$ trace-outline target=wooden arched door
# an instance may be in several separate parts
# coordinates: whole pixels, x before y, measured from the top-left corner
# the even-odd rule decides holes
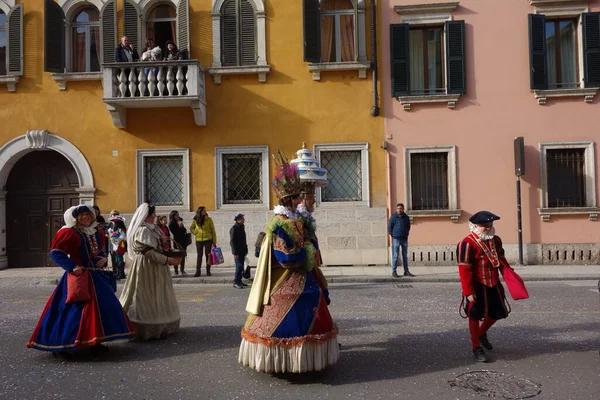
[[[52,151],[34,151],[22,157],[13,167],[8,178],[6,187],[7,193],[6,217],[7,221],[7,255],[9,268],[34,267],[53,266],[49,256],[50,246],[55,233],[64,225],[63,213],[69,207],[79,203],[79,196],[76,190],[79,186],[76,172],[70,162],[58,152]]]

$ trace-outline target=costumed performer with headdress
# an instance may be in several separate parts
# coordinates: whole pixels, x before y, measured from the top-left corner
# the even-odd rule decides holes
[[[28,343],[27,347],[45,351],[58,352],[65,357],[69,355],[66,351],[78,348],[90,347],[94,352],[103,352],[109,350],[100,343],[122,339],[131,339],[134,335],[134,329],[114,293],[116,289],[116,282],[112,271],[106,268],[108,264],[104,251],[105,234],[97,226],[94,209],[86,204],[70,207],[64,214],[65,225],[57,233],[52,242],[50,256],[53,261],[66,271],[47,303],[39,321]],[[89,292],[91,296],[91,300],[66,303],[68,290],[67,283],[69,273],[80,277],[84,272],[90,274]]]
[[[326,288],[315,265],[315,247],[305,242],[304,226],[295,212],[300,200],[301,184],[297,167],[288,163],[280,152],[280,162],[276,167],[276,175],[273,181],[273,186],[279,199],[279,205],[274,208],[274,215],[265,228],[266,236],[263,240],[255,276],[246,308],[250,314],[243,328],[238,362],[262,372],[277,373],[319,371],[336,362],[339,356],[336,327],[329,312],[324,292]]]
[[[136,339],[143,340],[164,338],[178,330],[180,325],[180,313],[169,269],[171,265],[178,265],[181,260],[174,257],[169,257],[163,253],[161,244],[164,234],[155,223],[156,215],[155,207],[143,202],[138,208],[133,217],[127,233],[128,254],[132,262],[120,299],[122,305],[135,327],[136,331]]]

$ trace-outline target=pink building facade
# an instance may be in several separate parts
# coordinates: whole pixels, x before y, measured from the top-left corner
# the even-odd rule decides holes
[[[524,137],[525,174],[521,178],[523,257],[526,264],[599,264],[600,224],[598,220],[600,163],[597,144],[600,139],[600,17],[600,0],[509,0],[495,1],[465,0],[443,3],[424,0],[384,0],[380,5],[383,102],[385,123],[384,147],[387,153],[388,209],[393,213],[397,202],[403,202],[413,223],[409,240],[409,263],[416,265],[455,265],[455,245],[468,231],[468,218],[478,210],[488,210],[502,217],[495,225],[497,233],[503,240],[509,261],[518,261],[517,199],[514,142],[515,137]]]

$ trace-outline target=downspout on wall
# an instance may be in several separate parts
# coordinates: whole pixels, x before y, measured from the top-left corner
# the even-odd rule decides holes
[[[377,33],[376,4],[376,0],[371,0],[370,12],[371,14],[371,59],[372,57],[371,66],[372,73],[373,95],[373,105],[370,112],[370,116],[376,117],[380,115],[380,109],[378,105],[378,89],[377,85],[378,81],[378,74],[377,70],[378,66],[377,59]]]

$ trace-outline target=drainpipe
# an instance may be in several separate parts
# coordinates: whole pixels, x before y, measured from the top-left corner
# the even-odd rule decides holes
[[[377,45],[376,4],[376,0],[371,0],[370,12],[371,16],[371,55],[372,59],[371,64],[372,75],[373,89],[373,106],[370,112],[370,116],[377,117],[380,113],[380,109],[378,105],[378,89],[377,85],[378,81],[377,66],[378,68],[377,59]]]

